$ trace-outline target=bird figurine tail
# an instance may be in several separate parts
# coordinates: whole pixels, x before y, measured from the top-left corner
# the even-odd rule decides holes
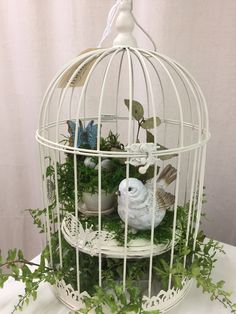
[[[157,180],[157,187],[156,196],[159,207],[159,209],[170,210],[174,204],[175,200],[175,196],[172,194],[165,191],[165,188],[171,184],[172,182],[176,180],[177,175],[177,171],[174,167],[169,164],[162,170]]]
[[[176,180],[177,175],[177,171],[172,165],[168,164],[162,171],[159,176],[157,180],[157,187],[160,188],[164,189],[172,183],[172,182]]]

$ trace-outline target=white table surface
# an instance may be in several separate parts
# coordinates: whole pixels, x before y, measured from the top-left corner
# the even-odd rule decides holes
[[[215,301],[214,302],[210,301],[208,294],[204,294],[193,284],[190,291],[184,300],[172,310],[167,313],[170,314],[206,314],[210,313],[215,314],[226,314],[231,313],[222,306],[219,302]],[[46,284],[42,284],[39,289],[37,301],[31,301],[28,306],[24,308],[23,313],[26,314],[68,314],[69,309],[56,299],[50,286]],[[226,255],[220,255],[217,266],[214,272],[213,277],[216,281],[221,280],[225,280],[227,284],[226,285],[227,290],[234,291],[232,299],[236,304],[236,247],[224,244],[224,248]],[[12,280],[8,280],[4,288],[5,289],[0,289],[0,314],[10,314],[14,308],[14,304],[17,304],[18,295],[23,293],[23,285]],[[16,313],[22,313],[21,311]]]

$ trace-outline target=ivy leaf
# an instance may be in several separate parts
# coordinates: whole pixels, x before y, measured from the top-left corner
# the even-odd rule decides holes
[[[22,259],[23,261],[24,257],[22,250],[19,249],[18,252],[18,257],[21,261]]]
[[[7,261],[9,262],[13,262],[16,257],[17,253],[17,250],[15,249],[11,250],[8,251]]]
[[[200,270],[199,266],[193,264],[191,272],[194,278],[195,278],[200,274]]]
[[[180,288],[181,290],[182,286],[182,283],[181,278],[177,276],[173,276],[174,285],[176,288]]]
[[[141,123],[141,127],[144,129],[153,129],[155,126],[154,124],[156,120],[156,126],[157,128],[161,123],[161,121],[159,117],[152,117],[150,118],[149,118],[145,120]]]
[[[32,291],[32,295],[34,302],[37,298],[37,291],[35,290]]]
[[[223,287],[225,283],[226,282],[222,280],[218,282],[217,283],[217,288],[223,288]]]
[[[26,277],[31,275],[31,272],[28,266],[24,265],[22,268],[22,273],[23,277],[28,278]]]
[[[144,110],[142,105],[138,102],[134,100],[132,102],[132,115],[135,120],[139,121],[143,118],[144,114]],[[126,106],[127,106],[128,110],[130,110],[130,101],[129,99],[125,99],[124,101]]]

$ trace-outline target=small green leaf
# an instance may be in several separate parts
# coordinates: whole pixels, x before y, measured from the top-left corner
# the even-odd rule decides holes
[[[147,131],[146,134],[146,139],[147,143],[154,143],[154,136],[151,132]]]
[[[218,282],[217,283],[217,288],[223,288],[223,287],[225,283],[226,282],[222,280]]]
[[[200,274],[200,270],[199,266],[193,264],[191,274],[192,272],[193,277],[196,277]]]
[[[150,118],[149,118],[145,120],[141,123],[141,127],[145,129],[153,129],[155,126],[155,120],[156,122],[156,127],[160,125],[161,123],[161,121],[159,117],[152,117]]]
[[[32,293],[33,300],[36,300],[37,298],[37,291],[33,290]]]
[[[15,249],[11,250],[8,251],[7,261],[10,262],[14,261],[14,259],[15,259],[17,254],[17,250]]]
[[[143,118],[144,114],[144,110],[142,105],[138,102],[134,100],[132,102],[132,115],[135,120],[139,121]],[[129,99],[125,99],[124,101],[126,106],[127,106],[128,110],[130,110],[130,101]]]
[[[182,282],[181,278],[177,276],[173,276],[174,284],[175,287],[178,288],[182,288]]]
[[[22,250],[19,249],[18,252],[18,257],[21,261],[22,259],[23,261],[24,257]]]

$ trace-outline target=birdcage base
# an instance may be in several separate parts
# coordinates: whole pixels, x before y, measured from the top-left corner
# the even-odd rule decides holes
[[[167,291],[161,290],[157,295],[150,298],[146,296],[143,297],[143,309],[146,311],[151,311],[158,310],[162,313],[166,313],[180,303],[185,297],[189,291],[192,284],[192,280],[184,279],[183,282],[183,288],[181,289],[172,288]],[[58,281],[54,287],[54,290],[57,298],[71,310],[77,310],[84,308],[83,297],[89,297],[89,294],[85,291],[81,293],[74,290],[70,284],[66,284],[64,280],[60,280],[62,281]],[[110,313],[109,310],[104,309],[104,313]]]

